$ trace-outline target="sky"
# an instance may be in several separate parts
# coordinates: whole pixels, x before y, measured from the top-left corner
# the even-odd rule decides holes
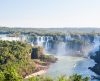
[[[100,27],[100,0],[0,0],[0,26],[17,27],[40,27],[38,28],[47,27]]]

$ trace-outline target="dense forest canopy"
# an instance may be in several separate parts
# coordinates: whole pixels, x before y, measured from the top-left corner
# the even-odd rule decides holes
[[[5,71],[8,71],[8,69],[10,73],[10,70],[14,70],[14,73],[16,70],[16,74],[17,72],[20,76],[24,76],[25,72],[24,74],[25,70],[27,71],[27,69],[29,69],[33,68],[34,70],[34,63],[33,61],[31,66],[30,64],[30,60],[31,61],[29,57],[29,56],[31,52],[31,45],[27,44],[28,43],[24,43],[17,41],[11,41],[13,42],[7,41],[0,41],[0,71],[2,74],[3,72],[5,76]]]

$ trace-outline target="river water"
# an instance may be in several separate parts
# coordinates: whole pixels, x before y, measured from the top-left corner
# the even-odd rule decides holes
[[[93,75],[97,76],[96,75],[96,74],[87,68],[90,67],[91,67],[95,65],[95,63],[92,59],[88,58],[79,57],[65,56],[57,56],[58,60],[56,63],[52,64],[51,65],[47,71],[46,75],[54,77],[54,78],[60,76],[60,75],[64,75],[69,76],[76,73],[81,74],[83,76],[89,76],[89,77]],[[92,81],[96,81],[98,80],[94,80]]]

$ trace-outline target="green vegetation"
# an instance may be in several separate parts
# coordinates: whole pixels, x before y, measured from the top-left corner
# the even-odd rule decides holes
[[[31,51],[31,49],[32,47],[28,44],[20,42],[16,41],[18,42],[12,41],[13,42],[7,41],[0,41],[0,77],[3,77],[1,78],[0,79],[4,79],[5,80],[0,80],[1,81],[22,81],[19,79],[23,79],[21,78],[25,76],[25,75],[30,73],[34,71],[31,70],[34,70],[35,66],[34,67],[34,62],[32,62],[32,61],[29,55],[30,55]]]
[[[38,59],[43,63],[44,62],[48,63],[52,63],[56,62],[57,58],[56,58],[52,55],[44,55],[43,51],[45,50],[43,48],[38,46],[39,47],[35,46],[32,48],[32,52],[31,57],[33,59]]]
[[[23,81],[24,77],[33,73],[39,70],[41,70],[41,67],[37,67],[36,65],[43,65],[45,66],[55,58],[53,56],[53,59],[51,55],[50,58],[48,55],[44,55],[43,52],[43,48],[41,47],[33,47],[29,44],[17,41],[11,41],[13,42],[7,41],[0,41],[0,81]],[[35,49],[33,48],[38,49],[33,51],[36,53],[36,56],[39,56],[35,59],[33,59],[31,58],[32,52],[33,52],[32,48]],[[42,59],[41,57],[42,55]],[[46,60],[43,60],[44,59]]]
[[[89,81],[89,77],[84,77],[84,78],[80,75],[75,74],[69,77],[63,76],[61,76],[59,77],[55,79],[55,80],[50,77],[46,77],[42,76],[38,77],[40,76],[34,77],[29,79],[28,81]]]

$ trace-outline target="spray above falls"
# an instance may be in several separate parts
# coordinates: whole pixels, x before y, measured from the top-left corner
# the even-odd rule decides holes
[[[80,35],[74,35],[68,34],[70,35],[56,36],[30,36],[30,37],[29,39],[32,44],[36,46],[41,46],[45,49],[46,53],[48,53],[58,55],[64,55],[79,56],[83,56],[87,57],[91,51],[92,50],[97,48],[100,44],[100,37],[97,35],[98,36],[89,34],[87,35],[88,34]]]

